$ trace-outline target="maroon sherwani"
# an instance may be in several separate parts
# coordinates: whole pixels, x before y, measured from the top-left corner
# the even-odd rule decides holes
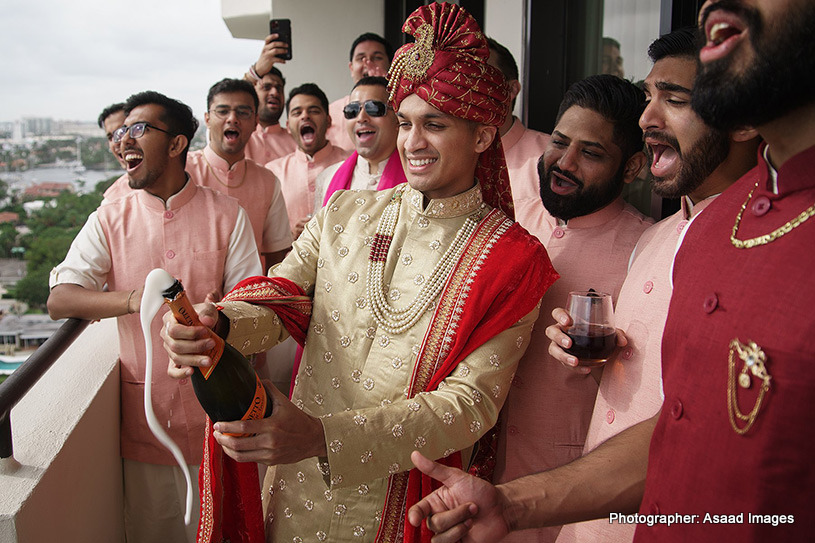
[[[815,530],[815,464],[812,457],[815,444],[811,423],[815,414],[815,325],[811,296],[815,266],[815,219],[809,219],[770,242],[747,248],[738,248],[730,241],[740,208],[744,210],[735,238],[743,241],[772,233],[815,205],[815,146],[787,161],[778,171],[777,194],[773,189],[772,173],[761,151],[759,164],[723,194],[691,224],[674,264],[674,292],[665,329],[662,354],[665,402],[652,439],[642,514],[697,514],[696,524],[638,526],[635,542],[811,541]],[[765,368],[770,377],[769,388],[759,404],[753,425],[742,435],[735,431],[729,415],[728,388],[734,390],[739,412],[750,418],[764,381],[749,373],[749,388],[740,387],[739,376],[746,363],[735,353],[732,373],[728,362],[734,338],[744,344],[753,341],[766,356]],[[734,417],[737,428],[744,429],[748,422]],[[713,520],[736,521],[717,525]],[[713,515],[737,515],[725,519]],[[762,515],[760,522],[750,515]]]

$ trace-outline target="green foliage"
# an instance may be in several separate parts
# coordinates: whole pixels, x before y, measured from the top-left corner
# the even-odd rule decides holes
[[[65,229],[73,229],[84,224],[89,214],[97,208],[101,202],[102,197],[99,193],[77,194],[65,190],[56,198],[53,206],[49,205],[31,215],[26,224],[35,236],[47,229],[53,227]]]
[[[69,192],[64,192],[54,200],[55,206],[47,206],[31,215],[25,222],[32,232],[20,239],[19,244],[26,248],[27,274],[14,288],[14,295],[16,299],[23,301],[34,307],[44,307],[49,293],[48,282],[50,270],[64,259],[72,241],[86,221],[89,214],[97,208],[103,197],[97,192],[80,195]],[[2,241],[2,234],[0,230],[0,244]]]
[[[44,307],[49,294],[49,287],[48,282],[49,278],[50,268],[41,268],[33,270],[29,269],[25,277],[16,283],[14,287],[14,298],[28,304],[33,307]]]
[[[100,181],[96,184],[93,191],[101,195],[119,178],[115,176],[106,180]]]
[[[18,234],[15,226],[10,223],[2,223],[0,226],[0,257],[5,258],[9,258],[13,256],[11,250],[17,243]]]

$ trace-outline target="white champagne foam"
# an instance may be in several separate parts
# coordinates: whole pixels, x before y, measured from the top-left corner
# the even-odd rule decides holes
[[[191,515],[193,490],[188,468],[182,452],[165,431],[155,416],[152,405],[152,368],[153,364],[151,324],[155,316],[164,303],[162,292],[172,286],[175,280],[172,276],[163,269],[158,268],[151,271],[146,278],[141,303],[140,315],[142,331],[144,336],[146,356],[144,405],[146,418],[150,429],[155,436],[173,455],[185,477],[186,483],[186,499],[185,524],[190,525]]]

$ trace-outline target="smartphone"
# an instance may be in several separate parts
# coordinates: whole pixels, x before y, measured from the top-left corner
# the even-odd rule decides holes
[[[271,19],[269,27],[270,29],[270,34],[278,34],[278,37],[276,41],[280,41],[285,42],[288,46],[288,52],[280,56],[281,59],[286,60],[292,60],[292,54],[291,23],[290,19]]]

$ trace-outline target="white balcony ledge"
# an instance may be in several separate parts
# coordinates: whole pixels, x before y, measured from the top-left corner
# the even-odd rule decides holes
[[[108,319],[90,325],[54,365],[11,412],[14,459],[0,460],[0,539],[4,543],[40,543],[51,540],[65,543],[99,541],[114,543],[124,541],[121,461],[119,451],[120,404],[117,331],[115,319]]]

